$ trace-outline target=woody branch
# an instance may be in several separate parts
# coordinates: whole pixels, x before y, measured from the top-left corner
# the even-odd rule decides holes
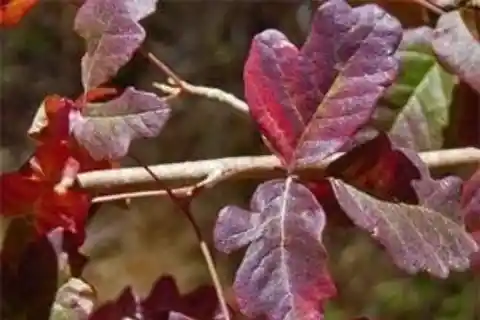
[[[280,161],[274,155],[266,156],[255,156],[235,157],[177,163],[153,165],[149,167],[156,177],[171,186],[174,194],[188,196],[202,188],[208,188],[224,180],[253,179],[265,179],[285,176]],[[161,195],[165,194],[165,190],[154,190],[155,182],[150,173],[143,167],[126,168],[86,172],[78,175],[77,180],[81,187],[88,189],[100,191],[104,194],[106,190],[109,195],[102,195],[95,198],[92,202],[103,202],[131,198]],[[165,64],[149,52],[148,58],[169,77],[168,81],[172,85],[153,83],[154,87],[168,94],[186,94],[195,95],[221,102],[243,114],[248,114],[248,107],[245,102],[231,94],[220,89],[193,85],[183,80]],[[423,152],[419,155],[429,168],[469,164],[480,164],[480,149],[472,147]],[[325,169],[331,162],[343,154],[338,153],[323,161],[309,165],[299,167],[296,172],[299,176],[320,178]]]
[[[280,169],[280,162],[274,155],[268,156],[253,156],[222,158],[209,160],[191,161],[179,163],[153,165],[149,167],[156,176],[163,181],[172,185],[187,184],[173,190],[180,194],[190,194],[200,187],[210,187],[224,180],[255,179],[263,179],[281,177],[286,174]],[[82,188],[102,190],[108,189],[113,190],[135,190],[140,185],[148,189],[148,185],[153,185],[154,181],[149,173],[142,167],[125,168],[88,172],[79,174],[78,181]],[[419,154],[423,161],[431,168],[467,164],[480,164],[480,149],[471,147],[451,149],[423,152]],[[320,177],[325,168],[335,159],[343,154],[338,153],[328,159],[317,163],[298,167],[297,175],[306,177],[311,176]],[[149,190],[142,192],[122,193],[105,199],[104,201],[147,196],[152,196],[162,194],[161,190]]]

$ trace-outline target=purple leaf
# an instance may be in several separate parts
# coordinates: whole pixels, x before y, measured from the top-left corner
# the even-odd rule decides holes
[[[452,69],[468,84],[480,94],[480,43],[468,28],[464,20],[470,17],[462,17],[462,12],[457,10],[442,15],[439,19],[434,33],[433,48],[439,59],[447,66]],[[471,15],[473,20],[478,19],[479,15],[472,10]]]
[[[416,180],[412,181],[412,185],[414,188],[420,201],[421,205],[443,214],[447,217],[459,224],[463,225],[463,218],[460,213],[460,203],[459,203],[463,181],[459,177],[449,176],[442,179],[436,180],[429,178],[422,180]]]
[[[104,159],[116,159],[122,157],[127,153],[131,140],[143,137],[153,137],[157,135],[169,117],[170,113],[170,109],[165,100],[160,98],[154,94],[142,91],[138,91],[129,86],[121,96],[100,106],[96,105],[82,110],[82,113],[78,112],[71,118],[71,127],[74,135],[78,142],[88,150],[91,155],[95,160]]]
[[[86,40],[87,50],[82,59],[82,80],[85,92],[100,85],[117,73],[120,68],[130,60],[133,54],[144,40],[145,36],[145,31],[138,21],[154,11],[157,0],[87,0],[78,11],[74,26],[75,31]]]
[[[260,185],[254,194],[251,203],[251,212],[232,206],[221,209],[214,233],[216,248],[227,253],[249,244],[243,261],[237,272],[234,287],[240,310],[249,317],[264,315],[273,320],[282,319],[323,319],[323,303],[337,292],[326,268],[327,258],[321,237],[325,224],[325,216],[323,210],[311,192],[304,186],[294,181],[290,177],[286,180],[271,180]]]
[[[311,31],[303,47],[299,50],[278,30],[267,30],[254,37],[244,72],[245,92],[252,116],[257,122],[270,147],[281,159],[285,166],[291,169],[297,164],[320,160],[337,151],[369,120],[376,102],[386,88],[395,78],[397,71],[397,59],[392,57],[401,37],[401,27],[397,20],[387,14],[376,5],[366,5],[353,9],[343,0],[330,0],[321,5],[315,15]]]
[[[451,270],[462,271],[470,267],[470,255],[479,249],[476,243],[463,227],[440,213],[425,206],[399,203],[393,203],[379,200],[337,179],[331,179],[331,184],[340,206],[356,225],[372,233],[373,237],[383,244],[397,265],[411,274],[423,270],[442,278],[446,278]]]

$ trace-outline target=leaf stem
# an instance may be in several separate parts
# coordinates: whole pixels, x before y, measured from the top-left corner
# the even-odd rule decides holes
[[[174,81],[177,86],[183,90],[184,90],[184,82],[179,75],[178,75],[170,68],[153,54],[154,53],[148,53],[146,54],[148,59],[156,66],[160,69],[170,78]]]
[[[248,115],[249,109],[247,103],[232,94],[217,88],[193,85],[184,80],[169,67],[152,53],[151,52],[145,53],[142,52],[149,60],[171,79],[175,82],[173,87],[166,84],[154,82],[152,86],[168,94],[178,94],[178,91],[189,94],[199,96],[224,103],[241,112],[241,114]]]
[[[225,320],[230,320],[230,315],[222,286],[217,272],[215,267],[211,253],[205,241],[200,241],[200,248],[207,264],[217,295],[222,313],[223,313]]]
[[[410,1],[418,4],[429,10],[438,15],[441,15],[445,13],[441,8],[435,5],[428,0],[410,0]]]
[[[190,211],[190,198],[181,198],[174,193],[152,170],[139,159],[133,155],[129,155],[129,157],[136,161],[139,165],[143,167],[155,181],[161,189],[163,189],[172,201],[188,219],[193,228],[198,241],[203,256],[206,262],[208,270],[215,288],[222,312],[225,320],[230,320],[230,316],[223,291],[211,254],[207,245],[201,234],[201,230]]]

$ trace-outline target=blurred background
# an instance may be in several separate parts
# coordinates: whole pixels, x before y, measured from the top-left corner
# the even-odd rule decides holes
[[[142,22],[148,33],[146,47],[190,83],[218,87],[243,97],[242,71],[252,36],[267,28],[280,28],[295,44],[301,44],[307,33],[312,10],[316,5],[308,1],[283,0],[233,1],[172,0],[160,2],[157,12]],[[209,282],[209,276],[190,226],[181,214],[165,199],[141,199],[133,202],[129,209],[113,204],[103,205],[88,227],[88,235],[83,250],[92,258],[83,275],[96,287],[101,300],[113,299],[127,284],[146,294],[157,277],[163,274],[174,275],[183,292]],[[81,93],[80,72],[80,59],[84,51],[82,40],[72,29],[76,8],[67,1],[43,0],[14,28],[0,31],[1,43],[1,85],[0,90],[1,112],[1,141],[0,156],[2,172],[18,168],[33,150],[26,133],[35,112],[46,95],[57,94],[75,98]],[[325,237],[330,256],[330,267],[339,291],[338,297],[328,305],[326,320],[348,319],[356,315],[368,315],[376,319],[439,320],[480,320],[480,280],[470,273],[452,274],[448,280],[438,280],[425,275],[409,276],[395,268],[386,255],[379,250],[365,234],[349,229],[332,227]],[[149,164],[267,153],[250,118],[222,104],[199,98],[188,97],[175,104],[173,115],[159,138],[134,142],[131,152]],[[224,182],[203,193],[194,201],[193,212],[210,243],[216,214],[226,204],[246,205],[258,181]],[[165,80],[165,76],[142,56],[138,54],[110,83],[117,87],[133,86],[154,92],[151,82]],[[431,17],[421,8],[410,3],[378,2],[408,27],[431,23]],[[229,256],[214,252],[225,287],[230,285],[242,253]],[[352,1],[356,4],[369,1]]]

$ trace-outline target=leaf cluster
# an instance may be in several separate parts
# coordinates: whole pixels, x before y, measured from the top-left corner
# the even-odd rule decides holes
[[[158,280],[147,298],[138,297],[132,288],[126,288],[116,300],[99,307],[89,315],[89,319],[229,319],[232,313],[239,313],[251,319],[323,319],[327,302],[336,295],[337,289],[328,269],[328,253],[323,242],[325,229],[342,221],[341,227],[357,227],[369,233],[399,268],[410,274],[425,272],[440,278],[447,278],[451,271],[462,271],[479,266],[480,220],[480,169],[466,182],[455,176],[434,177],[416,152],[441,148],[446,144],[443,134],[449,125],[450,106],[459,87],[468,88],[477,98],[480,93],[480,44],[469,22],[479,16],[474,8],[455,9],[440,16],[434,29],[426,26],[404,31],[398,20],[375,3],[352,7],[346,0],[328,0],[319,5],[314,14],[310,31],[303,45],[297,48],[280,30],[268,29],[254,36],[244,67],[245,96],[249,111],[267,147],[280,161],[285,178],[266,181],[259,185],[253,195],[248,209],[228,205],[219,212],[213,233],[216,249],[228,253],[247,246],[233,285],[234,294],[229,311],[223,310],[218,288],[203,287],[181,296],[173,278],[165,276]],[[73,28],[85,41],[86,51],[80,63],[84,92],[75,99],[53,95],[47,96],[38,110],[28,134],[37,144],[35,152],[18,171],[1,174],[1,215],[13,219],[2,249],[1,262],[2,298],[9,307],[2,310],[2,318],[20,313],[28,319],[47,319],[55,298],[62,255],[67,255],[70,276],[79,277],[87,260],[78,250],[84,241],[86,220],[98,209],[91,200],[102,192],[84,190],[75,179],[78,173],[119,167],[118,161],[127,155],[132,140],[157,136],[168,119],[171,111],[169,103],[179,92],[163,97],[130,87],[122,92],[103,86],[139,51],[146,34],[139,21],[155,11],[157,0],[87,0],[80,3]],[[0,26],[13,26],[36,1],[12,0],[1,3]],[[299,167],[333,159],[322,175],[307,177],[297,175]],[[195,226],[186,202],[162,185],[172,200],[184,210]]]

